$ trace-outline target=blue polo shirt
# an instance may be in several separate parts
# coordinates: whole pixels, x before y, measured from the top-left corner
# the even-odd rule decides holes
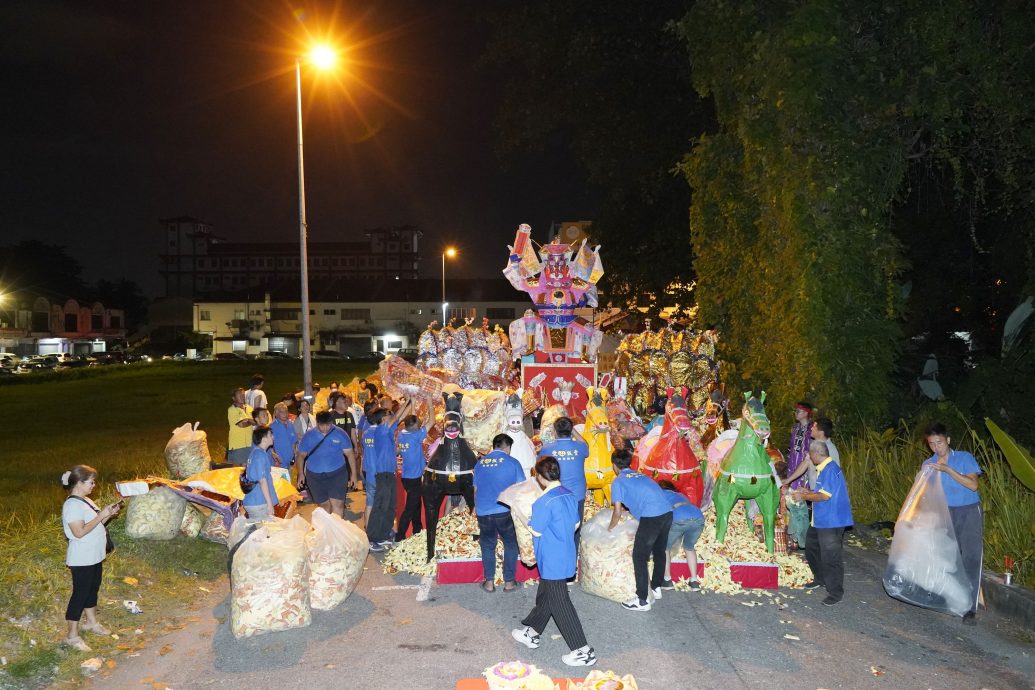
[[[255,446],[251,450],[245,469],[247,479],[258,482],[263,478],[267,480],[267,486],[269,490],[271,501],[274,506],[278,504],[278,499],[274,488],[271,470],[273,462],[271,452]],[[257,483],[244,497],[243,503],[247,506],[260,505],[265,505],[266,501],[260,487]]]
[[[481,458],[474,468],[473,473],[473,480],[475,491],[475,503],[476,515],[483,516],[508,512],[509,508],[497,502],[500,493],[508,487],[525,479],[520,463],[510,455],[499,450],[494,450]]]
[[[352,444],[348,434],[338,427],[332,425],[323,443],[320,443],[324,436],[317,428],[313,428],[305,434],[299,444],[298,450],[304,453],[313,453],[306,458],[306,469],[310,471],[324,473],[336,471],[345,465],[345,458],[343,452],[352,448]]]
[[[662,490],[671,505],[673,513],[673,521],[696,519],[703,519],[703,512],[696,506],[684,495],[675,491],[667,490]]]
[[[278,420],[274,420],[271,426],[274,439],[273,448],[280,458],[283,467],[290,467],[293,463],[294,448],[297,440],[296,432],[292,422],[282,423]]]
[[[396,463],[394,436],[397,425],[393,424],[382,423],[377,425],[369,425],[362,431],[362,440],[364,451],[364,474],[395,473]]]
[[[579,523],[578,508],[578,501],[573,493],[564,486],[556,486],[545,493],[532,504],[529,526],[533,532],[533,546],[541,579],[552,580],[564,580],[575,575],[577,557],[574,538],[575,530]]]
[[[660,516],[673,511],[673,507],[661,487],[652,478],[627,468],[621,471],[612,482],[611,487],[612,503],[620,502],[637,519]]]
[[[398,453],[402,456],[402,463],[401,478],[406,479],[419,478],[424,471],[426,464],[423,448],[423,442],[427,436],[427,430],[422,427],[415,431],[408,431],[404,430],[398,434],[396,445]]]
[[[827,501],[813,501],[813,511],[812,526],[816,528],[838,528],[852,526],[854,523],[845,479],[840,466],[829,457],[817,466],[817,476],[815,491],[830,496]]]
[[[584,500],[587,489],[585,473],[585,461],[589,453],[588,444],[568,438],[561,438],[545,445],[538,454],[538,458],[552,456],[558,461],[560,468],[560,483],[572,492],[578,500]]]
[[[949,507],[959,507],[979,503],[980,497],[978,493],[963,486],[947,473],[941,473],[941,484]],[[975,474],[982,475],[982,471],[973,455],[965,451],[951,450],[946,464],[960,474]],[[932,464],[937,463],[937,455],[933,455],[923,464]]]

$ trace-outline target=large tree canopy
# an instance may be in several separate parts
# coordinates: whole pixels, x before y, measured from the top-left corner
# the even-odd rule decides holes
[[[692,6],[688,0],[665,0],[635,4],[624,0],[527,0],[493,15],[494,34],[486,60],[504,72],[507,96],[498,118],[506,156],[559,141],[568,145],[592,185],[601,191],[602,202],[594,216],[591,232],[609,269],[602,285],[603,300],[619,306],[638,305],[655,313],[663,307],[679,304],[684,310],[693,304],[689,293],[693,277],[689,231],[690,190],[675,170],[691,140],[712,125],[711,107],[694,93],[684,44],[671,26]]]
[[[945,204],[963,219],[974,243],[984,218],[1030,215],[1033,133],[1030,111],[1035,20],[1029,3],[950,0],[934,5],[920,1],[795,2],[699,0],[680,25],[692,56],[694,82],[701,94],[715,98],[720,133],[699,139],[683,167],[694,193],[690,224],[699,280],[697,294],[703,317],[720,324],[725,354],[743,382],[770,388],[779,407],[808,396],[848,423],[879,418],[887,411],[903,316],[913,295],[953,283],[965,269],[941,254],[926,257],[941,269],[916,275],[936,284],[905,291],[906,251],[932,241],[911,236],[920,226],[904,226],[902,204],[912,197],[916,180],[941,176],[950,181]],[[1033,247],[1030,233],[1012,238],[1014,253]]]

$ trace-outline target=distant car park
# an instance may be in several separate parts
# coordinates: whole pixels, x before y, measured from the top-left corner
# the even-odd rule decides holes
[[[223,352],[214,354],[211,358],[215,361],[238,361],[245,360],[245,357],[238,353],[234,352]]]
[[[297,359],[285,352],[270,350],[271,351],[266,351],[259,354],[257,358],[264,359]]]
[[[321,350],[317,350],[312,353],[312,358],[325,359],[350,359],[350,357],[338,351],[325,349]]]
[[[397,356],[411,363],[416,363],[419,354],[417,348],[403,348],[394,353]]]
[[[350,359],[362,361],[374,361],[379,362],[385,358],[385,354],[377,351],[373,351],[369,352],[361,353],[350,356]]]

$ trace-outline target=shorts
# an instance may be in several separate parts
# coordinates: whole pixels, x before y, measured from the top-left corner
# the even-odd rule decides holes
[[[310,497],[315,503],[320,504],[332,499],[344,501],[346,497],[348,478],[348,467],[344,463],[342,466],[329,472],[315,472],[305,469],[306,481]]]
[[[245,508],[248,520],[255,521],[260,521],[269,519],[273,516],[268,509],[267,505],[264,502],[263,504],[245,505]]]
[[[228,464],[239,466],[244,466],[246,465],[252,449],[251,446],[247,447],[228,450],[226,458]]]
[[[682,538],[683,548],[685,552],[694,551],[697,542],[704,529],[704,518],[690,518],[672,522],[669,532],[667,549],[671,550]]]

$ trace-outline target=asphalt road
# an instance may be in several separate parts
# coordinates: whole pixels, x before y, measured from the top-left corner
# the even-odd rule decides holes
[[[823,592],[780,591],[791,598],[783,610],[762,594],[732,596],[667,592],[650,612],[627,612],[616,604],[572,589],[572,598],[599,658],[597,668],[634,674],[641,689],[682,688],[728,689],[821,688],[1032,688],[1035,677],[1035,637],[984,611],[976,627],[964,627],[957,619],[906,605],[886,597],[879,582],[880,557],[850,547],[846,549],[846,600],[834,607],[822,607]],[[522,659],[555,676],[580,676],[559,661],[567,649],[551,622],[539,650],[528,650],[511,640],[509,632],[533,606],[535,587],[487,594],[474,585],[432,586],[428,601],[416,602],[417,589],[418,577],[384,575],[375,557],[371,555],[357,589],[339,609],[330,612],[314,611],[311,627],[235,641],[228,628],[229,605],[226,586],[196,603],[195,622],[158,640],[134,658],[120,656],[116,669],[96,675],[91,684],[98,688],[142,688],[153,682],[173,690],[192,688],[400,688],[451,690],[459,678],[479,676],[483,669],[500,661]]]

